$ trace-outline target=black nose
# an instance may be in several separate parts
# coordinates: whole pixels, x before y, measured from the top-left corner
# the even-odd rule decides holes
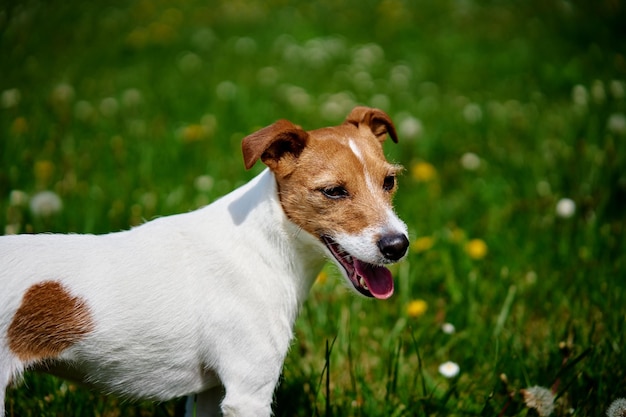
[[[396,261],[402,258],[405,254],[409,245],[409,242],[407,238],[404,234],[396,234],[394,235],[387,235],[382,237],[377,243],[378,246],[382,254],[388,259],[392,261]]]

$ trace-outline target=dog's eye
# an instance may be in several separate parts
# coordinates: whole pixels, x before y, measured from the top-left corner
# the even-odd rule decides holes
[[[328,187],[320,189],[320,190],[325,197],[332,199],[339,199],[348,197],[349,195],[348,191],[342,186],[331,186],[333,187]]]
[[[386,191],[391,191],[395,188],[396,178],[394,175],[388,175],[384,180],[383,185],[383,189]]]

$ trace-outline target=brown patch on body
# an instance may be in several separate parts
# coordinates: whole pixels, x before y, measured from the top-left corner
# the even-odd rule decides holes
[[[84,300],[70,294],[58,281],[44,281],[29,288],[24,295],[20,306],[15,314],[7,332],[9,348],[21,361],[31,361],[57,357],[64,350],[72,346],[93,330],[94,327],[90,312]]]

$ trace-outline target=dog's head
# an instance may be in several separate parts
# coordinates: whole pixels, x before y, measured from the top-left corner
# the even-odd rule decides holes
[[[330,256],[340,267],[345,277],[360,294],[381,299],[390,297],[393,292],[393,280],[390,272],[384,265],[398,261],[405,256],[409,244],[406,226],[393,211],[392,199],[397,187],[396,177],[402,167],[389,163],[384,157],[382,144],[388,135],[397,143],[396,131],[390,117],[381,110],[356,106],[341,125],[314,130],[308,132],[286,120],[281,120],[244,138],[242,144],[245,165],[248,170],[259,159],[270,168],[276,177],[280,201],[287,217],[301,228],[316,237]]]

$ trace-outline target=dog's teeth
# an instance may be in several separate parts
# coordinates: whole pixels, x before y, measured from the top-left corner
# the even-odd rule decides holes
[[[360,277],[359,282],[359,283],[365,290],[369,290],[368,289],[367,285],[363,277]]]

